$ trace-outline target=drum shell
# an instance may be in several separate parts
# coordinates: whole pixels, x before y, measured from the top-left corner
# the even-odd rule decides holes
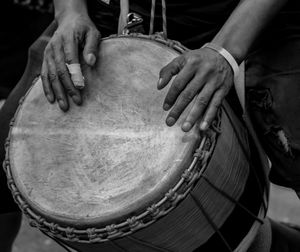
[[[123,237],[99,243],[97,243],[92,229],[99,228],[96,226],[91,228],[90,241],[78,243],[73,232],[74,227],[63,226],[65,233],[63,237],[55,228],[56,224],[52,223],[53,229],[50,235],[62,240],[70,246],[86,251],[97,251],[101,249],[105,251],[118,251],[117,247],[122,248],[126,251],[126,248],[130,248],[130,251],[156,251],[159,249],[163,251],[191,251],[206,243],[215,233],[214,228],[203,213],[204,209],[218,229],[219,229],[230,216],[235,208],[235,203],[229,200],[212,187],[208,186],[207,181],[200,177],[190,186],[191,190],[189,194],[171,211],[163,215],[145,228],[137,229],[133,233]],[[228,105],[224,104],[222,111],[220,128],[211,130],[212,148],[213,152],[210,158],[206,160],[208,165],[202,175],[216,186],[228,194],[236,200],[242,197],[249,175],[250,164],[245,152],[249,147],[246,130],[233,114]],[[51,217],[39,212],[41,223],[45,220],[51,221]],[[33,225],[37,226],[42,230],[49,232],[49,227],[44,227],[34,220]],[[195,165],[196,169],[200,168],[200,161]],[[260,202],[255,207],[260,208]],[[203,208],[199,209],[199,202]],[[195,198],[200,201],[196,203]],[[25,213],[28,213],[26,206]]]

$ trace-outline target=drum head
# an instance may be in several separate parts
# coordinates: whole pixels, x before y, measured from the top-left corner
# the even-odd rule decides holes
[[[101,43],[97,63],[93,68],[83,66],[86,86],[82,93],[84,101],[82,106],[76,106],[70,101],[70,110],[64,114],[55,104],[49,104],[45,98],[40,79],[36,82],[26,96],[17,113],[10,137],[9,156],[13,178],[22,196],[35,211],[57,222],[69,223],[75,226],[85,226],[91,223],[101,225],[140,211],[161,198],[180,178],[182,172],[190,164],[195,146],[200,141],[196,127],[189,133],[182,133],[179,123],[170,128],[165,125],[166,112],[161,109],[167,90],[158,91],[156,86],[160,69],[180,54],[160,43],[146,39],[126,37],[104,39]]]

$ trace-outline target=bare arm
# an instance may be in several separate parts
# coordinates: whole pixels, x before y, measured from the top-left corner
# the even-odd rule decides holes
[[[55,12],[55,19],[59,22],[63,17],[67,16],[72,13],[76,13],[88,16],[86,1],[87,0],[54,0]]]
[[[205,131],[214,118],[218,109],[233,83],[233,77],[232,70],[226,60],[216,52],[208,48],[203,48],[188,52],[176,58],[161,70],[158,85],[158,90],[167,86],[173,76],[177,75],[171,85],[163,105],[164,110],[170,110],[166,120],[168,126],[174,125],[181,114],[191,102],[192,108],[185,119],[182,128],[185,131],[189,131],[198,119],[202,118],[200,128]],[[245,58],[250,47],[263,29],[278,12],[288,0],[243,0],[238,5],[220,31],[215,37],[212,42],[228,50],[239,63]]]
[[[234,57],[238,63],[241,63],[247,54],[249,49],[254,41],[259,35],[263,29],[267,26],[272,19],[289,0],[242,0],[219,32],[215,37],[212,42],[221,46],[228,50]]]

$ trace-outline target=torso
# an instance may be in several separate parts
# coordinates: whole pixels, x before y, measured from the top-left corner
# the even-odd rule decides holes
[[[184,1],[176,0],[166,0],[166,6],[167,22],[168,38],[179,41],[184,45],[191,49],[195,49],[199,48],[205,43],[213,39],[213,38],[224,24],[239,2],[239,0],[203,0],[199,1],[195,0]],[[298,20],[298,15],[300,8],[300,1],[293,0],[288,2],[282,10],[259,39],[259,45],[266,43],[275,39],[294,36],[300,33],[300,23]],[[89,4],[90,14],[98,28],[104,37],[110,34],[117,33],[117,27],[118,21],[120,0],[114,0],[107,1],[101,0],[93,1],[89,0]],[[138,1],[136,0],[130,0],[130,10],[139,14],[143,17],[145,33],[148,33],[151,8],[151,0]],[[161,15],[161,1],[156,1],[155,31],[162,32]]]

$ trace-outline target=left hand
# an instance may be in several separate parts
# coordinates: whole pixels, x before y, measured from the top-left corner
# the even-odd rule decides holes
[[[186,52],[176,58],[167,65],[161,69],[159,81],[157,86],[159,90],[167,86],[173,76],[177,75],[172,83],[164,101],[163,110],[170,111],[166,119],[167,126],[173,126],[189,104],[193,102],[191,109],[188,113],[182,125],[182,130],[187,132],[191,129],[198,119],[202,118],[200,125],[200,130],[206,130],[214,119],[218,110],[221,105],[223,100],[233,84],[233,72],[230,65],[225,58],[213,50],[208,48],[203,48]]]

